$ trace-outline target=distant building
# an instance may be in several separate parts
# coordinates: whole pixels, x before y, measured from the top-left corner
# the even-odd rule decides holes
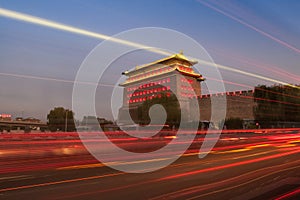
[[[12,121],[12,115],[10,114],[0,114],[0,120],[7,121]]]
[[[76,126],[77,131],[83,131],[81,132],[88,131],[96,131],[99,129],[99,125],[103,131],[111,131],[118,130],[118,126],[117,126],[111,121],[104,118],[98,118],[95,116],[84,116],[82,121]]]
[[[21,117],[16,117],[15,120],[18,121],[23,121],[23,118]]]
[[[198,62],[190,60],[181,53],[170,56],[145,65],[135,67],[133,71],[128,71],[121,73],[127,77],[126,81],[119,85],[124,87],[123,100],[123,105],[119,111],[118,122],[124,124],[131,123],[127,120],[132,118],[135,122],[139,122],[138,107],[148,100],[162,97],[162,93],[169,97],[174,93],[181,105],[183,105],[187,112],[189,112],[189,98],[199,98],[201,95],[201,88],[199,82],[204,80],[201,74],[198,73],[193,70],[192,66]],[[130,116],[127,114],[130,113]]]
[[[40,123],[41,121],[41,120],[36,118],[30,117],[26,118],[21,121],[27,122],[29,122]]]
[[[0,121],[0,132],[7,131],[7,132],[14,131],[18,131],[16,132],[23,131],[29,133],[31,130],[44,131],[47,129],[47,124],[38,119],[31,117],[23,119],[22,117],[18,117],[14,120],[12,120],[11,115],[7,116],[8,115],[3,115],[7,117],[4,117],[4,119],[2,114],[2,119]]]

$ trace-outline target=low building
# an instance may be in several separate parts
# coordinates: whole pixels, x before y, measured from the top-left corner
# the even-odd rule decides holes
[[[36,118],[30,117],[24,119],[21,121],[29,122],[40,123],[41,121],[41,120]]]
[[[0,114],[0,120],[5,121],[12,121],[12,115],[10,114]]]

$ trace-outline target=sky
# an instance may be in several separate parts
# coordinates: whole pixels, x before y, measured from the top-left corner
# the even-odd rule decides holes
[[[150,27],[160,27],[175,30],[185,34],[201,44],[213,59],[215,63],[276,80],[288,83],[299,84],[300,80],[300,12],[300,2],[296,0],[266,0],[262,1],[254,0],[233,1],[177,0],[125,1],[119,0],[107,1],[89,0],[49,1],[27,0],[0,0],[0,8],[6,9],[61,23],[82,29],[110,36],[135,28]],[[34,117],[46,120],[47,113],[55,107],[62,106],[66,108],[72,108],[72,94],[73,82],[80,66],[89,53],[104,40],[34,24],[0,16],[0,113],[9,113],[16,117]],[[227,91],[248,90],[259,84],[265,84],[272,85],[272,82],[234,72],[220,69]],[[107,80],[114,76],[121,77],[121,73],[124,68],[129,69],[137,65],[152,61],[146,56],[125,56],[117,61],[114,68],[107,73]],[[103,91],[96,94],[98,114],[101,117],[112,118],[105,102],[109,101],[109,97]]]

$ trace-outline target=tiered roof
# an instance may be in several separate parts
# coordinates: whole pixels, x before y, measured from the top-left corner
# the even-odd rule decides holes
[[[181,53],[171,55],[171,56],[164,58],[158,60],[150,63],[138,66],[136,66],[134,70],[128,71],[123,72],[122,74],[128,76],[129,78],[123,83],[119,85],[124,86],[131,83],[143,80],[147,78],[149,78],[168,73],[175,71],[177,71],[187,76],[190,76],[196,78],[200,81],[203,81],[204,79],[201,74],[195,72],[191,66],[197,64],[197,61],[188,59],[188,58],[184,56],[182,52],[179,52]],[[180,66],[172,67],[166,66],[168,67],[161,67],[155,68],[155,66],[164,65],[168,65],[167,63],[173,60],[177,60],[185,63],[185,66]],[[141,78],[137,78],[138,73],[139,74]],[[159,71],[159,73],[155,72]]]

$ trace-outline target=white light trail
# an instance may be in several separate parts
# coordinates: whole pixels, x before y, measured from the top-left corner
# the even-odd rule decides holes
[[[172,55],[168,52],[150,47],[145,45],[129,41],[111,37],[107,35],[94,32],[59,23],[49,20],[18,12],[6,9],[0,8],[0,16],[6,17],[8,18],[26,22],[51,28],[64,31],[82,35],[86,36],[110,41],[124,45],[126,45],[149,51],[163,55],[168,55],[166,56]],[[204,60],[194,59],[199,62],[207,65],[212,66],[225,70],[230,71],[241,74],[268,81],[289,86],[300,89],[300,87],[278,80],[277,80],[260,75],[236,69],[232,67],[227,66],[205,61]],[[42,77],[40,78],[54,81],[71,82],[66,80],[57,79]],[[23,78],[30,78],[30,76],[22,75],[16,75],[13,76],[23,76]],[[0,73],[0,75],[4,75],[6,73]]]
[[[130,46],[142,49],[147,49],[151,48],[151,47],[140,44],[133,42],[112,37],[107,35],[89,31],[60,23],[30,15],[17,12],[1,8],[0,9],[0,16],[1,16],[17,20],[35,24],[55,29],[69,32],[87,36],[104,40],[107,40],[121,44]],[[156,49],[151,49],[150,51],[161,54],[166,55],[171,55],[169,54],[171,53]]]

